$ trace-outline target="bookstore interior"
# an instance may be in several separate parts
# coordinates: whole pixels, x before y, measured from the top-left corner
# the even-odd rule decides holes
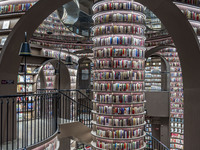
[[[199,122],[198,94],[200,90],[199,72],[196,68],[200,60],[199,46],[200,34],[200,0],[148,0],[92,0],[55,0],[0,0],[0,150],[13,150],[17,149],[28,150],[121,150],[200,150],[199,142],[200,137]]]

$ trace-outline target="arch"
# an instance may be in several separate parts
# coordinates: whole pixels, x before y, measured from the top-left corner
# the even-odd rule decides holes
[[[190,24],[186,18],[178,8],[173,4],[171,0],[135,0],[146,6],[158,16],[158,17],[165,26],[172,37],[178,52],[180,59],[182,67],[183,72],[184,94],[185,103],[184,107],[185,113],[184,112],[185,124],[185,150],[200,149],[199,141],[200,137],[200,130],[199,126],[200,122],[200,117],[197,116],[200,112],[199,105],[200,107],[200,100],[196,100],[199,96],[200,86],[200,70],[198,69],[200,62],[200,53],[198,40],[194,31]],[[30,35],[32,35],[34,31],[38,26],[49,14],[62,5],[71,0],[40,0],[20,19],[9,36],[3,48],[0,58],[0,80],[12,80],[17,81],[17,74],[21,57],[18,56],[18,52],[20,47],[20,43],[24,42],[24,32],[27,31],[28,33],[28,39],[30,39]],[[16,85],[0,85],[0,94],[12,94],[16,93]],[[11,60],[8,65],[7,59]],[[8,91],[4,89],[11,89]]]
[[[70,84],[71,86],[70,81],[71,83],[70,78],[70,74],[68,69],[65,64],[61,61],[60,68],[61,66],[60,73],[60,89],[70,89]],[[55,69],[58,69],[58,65],[57,65],[59,61],[58,59],[51,59],[49,60],[48,60],[43,63],[38,71],[38,76],[37,74],[36,81],[37,81],[39,76],[44,77],[43,71],[42,70],[44,66],[48,63],[51,63]],[[42,79],[45,79],[43,78],[39,80],[42,82],[41,87],[42,89],[45,88],[44,82],[46,81]],[[57,83],[59,82],[58,79],[59,78],[57,74],[56,77],[56,81],[55,85],[59,86],[58,85]]]
[[[89,58],[85,56],[83,57],[81,57],[78,62],[77,78],[77,88],[80,89],[86,89],[91,88],[86,86],[89,85],[90,87],[91,79],[91,69],[90,65],[92,62],[93,61]],[[83,70],[86,69],[90,72],[88,74],[89,78],[86,80],[82,80],[82,70]],[[90,64],[87,66],[83,64],[85,64]],[[84,66],[81,66],[82,65]]]
[[[164,83],[167,83],[163,85],[162,88],[164,91],[170,91],[170,73],[169,75],[170,71],[170,66],[168,62],[165,57],[161,56],[162,55],[155,53],[150,54],[152,55],[145,56],[146,60],[148,57],[160,57],[161,58],[161,62],[165,63],[164,64],[164,65],[163,69],[165,73],[162,75],[162,80],[164,80]],[[162,70],[161,71],[162,73]]]
[[[200,55],[199,42],[197,37],[191,25],[185,16],[171,0],[135,0],[141,3],[146,6],[159,18],[166,28],[171,36],[175,44],[180,60],[182,68],[183,77],[184,91],[184,149],[187,150],[196,149],[200,149],[199,141],[200,137],[200,130],[199,126],[200,122],[200,117],[196,114],[200,114],[200,108],[199,110],[200,102],[199,98],[200,86],[200,72],[199,68],[200,60]]]
[[[64,4],[71,1],[72,0],[39,0],[36,4],[23,15],[17,23],[10,34],[9,35],[2,50],[0,57],[0,83],[2,79],[3,80],[14,80],[14,84],[12,85],[1,85],[0,88],[0,95],[5,95],[16,94],[17,92],[17,76],[19,67],[22,57],[18,55],[20,48],[21,43],[24,42],[24,34],[25,30],[28,34],[27,39],[28,41],[32,35],[37,28],[42,22],[45,18],[46,18],[55,10],[60,7]]]

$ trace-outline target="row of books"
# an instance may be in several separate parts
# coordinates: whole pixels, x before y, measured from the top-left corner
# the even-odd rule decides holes
[[[113,86],[113,91],[142,91],[144,87],[144,84],[142,83],[114,83]]]
[[[147,87],[146,85],[145,90],[150,91],[161,91],[161,87],[159,86],[153,86]]]
[[[173,112],[171,112],[170,117],[173,118],[179,118],[183,119],[184,117],[183,113],[174,113],[173,115]]]
[[[32,96],[26,96],[26,100],[25,97],[21,96],[23,97],[17,97],[17,103],[24,102],[26,101],[27,102],[35,101],[36,97]]]
[[[145,70],[145,78],[161,78],[161,75],[159,74],[151,74],[152,72],[149,73],[149,72]],[[145,68],[146,68],[146,67],[145,66]],[[152,71],[152,70],[151,69],[151,71]]]
[[[161,79],[157,78],[154,79],[154,78],[150,79],[145,79],[146,82],[161,82]]]
[[[181,67],[170,67],[170,72],[182,72],[182,71]]]
[[[144,24],[145,20],[145,17],[142,15],[137,15],[126,12],[121,13],[117,12],[113,12],[112,14],[108,14],[104,15],[106,14],[99,15],[94,18],[94,24],[110,23],[111,22],[121,22],[126,23],[124,22],[131,23],[139,23]]]
[[[178,57],[178,53],[165,53],[161,55],[165,56],[163,57]]]
[[[172,122],[171,125],[171,127],[177,128],[176,127],[180,128],[184,128],[184,124],[175,122]]]
[[[162,55],[164,55],[169,52],[172,52],[177,53],[176,48],[167,48],[160,50],[160,51]]]
[[[131,114],[136,114],[144,112],[144,107],[142,106],[138,107],[140,106],[136,107],[123,107],[107,106],[98,106],[98,111],[99,113],[108,114],[113,114],[117,115],[115,114],[121,114],[119,115],[124,114],[126,115]]]
[[[180,8],[183,14],[189,19],[193,20],[200,21],[200,13],[198,12],[196,12],[193,10],[186,9]]]
[[[40,24],[39,28],[42,28],[56,30],[62,30],[67,31],[68,29],[64,26],[62,24],[50,22],[42,22],[44,23]]]
[[[171,103],[171,108],[183,108],[183,104],[181,103],[182,104],[178,103]]]
[[[139,129],[141,128],[133,130],[128,129],[130,130],[123,129],[113,130],[115,129],[111,130],[107,130],[100,128],[97,127],[97,131],[96,132],[97,136],[109,138],[119,138],[121,139],[126,138],[124,139],[139,137],[143,135],[144,133],[143,129]]]
[[[133,57],[144,58],[144,50],[140,49],[132,48],[105,48],[103,49],[99,49],[94,51],[94,57]]]
[[[173,62],[169,63],[171,67],[181,67],[181,66],[180,62]]]
[[[97,116],[97,123],[102,125],[109,126],[122,126],[120,127],[132,126],[139,125],[144,123],[144,116],[139,116],[131,117],[127,116],[129,117],[110,117],[112,118],[101,116]]]
[[[184,130],[179,128],[172,128],[171,126],[171,132],[173,133],[177,133],[184,134]]]
[[[181,92],[171,92],[171,97],[174,97],[172,98],[177,97],[183,97],[185,95]]]
[[[193,5],[200,6],[200,1],[198,0],[175,0],[175,1],[189,4]]]
[[[110,69],[114,68],[123,69],[143,69],[144,67],[144,60],[129,60],[123,59],[119,60],[118,58],[118,60],[114,59],[115,60],[96,60],[94,63],[94,68],[98,69],[102,68],[106,69],[104,68]]]
[[[175,62],[179,62],[179,60],[180,62],[179,57],[166,57],[166,59],[169,63],[169,61],[172,62],[172,61]]]
[[[63,36],[72,37],[71,33],[70,35],[68,31],[60,30],[56,30],[51,29],[50,32],[52,30],[53,31],[53,35],[55,38],[55,34],[56,35],[60,37]],[[47,34],[47,30],[44,28],[37,28],[35,31],[35,33],[40,34]],[[52,38],[52,35],[51,36]]]
[[[166,31],[160,31],[153,33],[148,33],[148,30],[147,33],[145,33],[146,38],[148,39],[161,36],[168,35],[168,32]]]
[[[56,43],[51,41],[41,41],[34,39],[33,38],[30,42],[30,43],[42,46],[49,47],[61,48],[74,49],[92,49],[93,46],[91,45],[86,45],[82,46],[78,45],[74,45],[67,43],[60,43],[62,42],[57,43],[56,41]]]
[[[44,32],[40,32],[40,33],[36,32],[33,34],[33,37],[47,39],[51,39],[62,40],[70,42],[73,41],[79,41],[82,39],[78,37],[74,37],[66,35],[64,36],[65,35],[60,35],[56,34],[57,31],[54,32],[53,35],[51,35],[45,34],[46,32],[44,29]],[[44,34],[39,34],[42,33],[44,33]]]
[[[134,141],[129,143],[125,142],[113,143],[108,143],[103,141],[103,142],[99,140],[97,140],[97,147],[108,150],[125,150],[138,149],[142,147],[143,147],[144,143],[143,144],[143,140]]]
[[[93,31],[94,32],[94,36],[109,34],[129,34],[140,35],[144,35],[144,28],[137,26],[125,25],[121,24],[123,25],[115,25],[99,26],[95,27]]]
[[[58,16],[54,16],[54,17],[51,15],[50,15],[43,21],[46,22],[51,22],[57,24],[55,23],[61,24],[61,22]],[[57,13],[53,13],[51,14],[55,14]]]
[[[170,91],[175,92],[183,92],[183,88],[181,87],[170,87]]]
[[[54,57],[58,59],[59,59],[59,54],[60,56],[60,58],[64,60],[66,60],[66,57],[69,55],[66,50],[66,52],[61,52],[61,53],[58,51],[48,50],[44,49],[43,52],[44,56],[50,57]],[[72,59],[72,61],[78,63],[78,59],[80,59],[76,56],[72,55],[70,55]]]
[[[170,142],[174,143],[178,143],[183,144],[183,140],[178,139],[174,139],[172,138],[171,137]]]
[[[35,3],[35,2],[30,3],[28,2],[29,3],[25,3],[19,4],[21,3],[15,4],[4,5],[0,6],[0,14],[12,13],[19,12],[24,12],[29,10]]]
[[[142,94],[137,94],[127,95],[125,94],[121,95],[117,95],[103,94],[104,95],[98,94],[96,97],[96,101],[99,101],[103,103],[125,103],[138,102],[142,102],[144,99],[144,95]]]
[[[49,64],[45,64],[47,65],[44,65],[43,69],[46,70],[54,70],[54,69],[53,65]]]
[[[93,75],[94,80],[143,80],[144,78],[144,71],[122,71],[124,72],[120,71],[114,71],[110,72],[95,72]]]
[[[182,124],[184,123],[184,119],[178,118],[171,118],[171,122],[183,123]]]
[[[109,1],[106,3],[100,4],[95,7],[93,11],[95,13],[102,12],[100,11],[116,10],[132,10],[137,11],[144,12],[144,6],[140,5],[130,1],[128,2],[109,2]]]
[[[184,102],[183,98],[172,98],[171,96],[170,100],[171,102],[182,103]]]
[[[144,86],[144,83],[112,83],[114,84],[110,83],[99,83],[95,82],[94,85],[94,90],[101,91],[111,91],[111,87],[113,91],[128,91],[126,92],[130,91],[131,92],[142,91]]]
[[[23,85],[19,84],[18,86],[17,84],[17,92],[25,92],[25,85]],[[32,92],[33,90],[33,85],[31,84],[27,84],[26,87],[26,92]]]
[[[171,82],[182,82],[182,77],[176,78],[178,77],[174,78],[176,77],[172,77],[171,80]]]
[[[48,88],[52,88],[52,90],[54,86],[54,82],[52,81],[48,82],[46,82],[46,87]]]
[[[183,114],[184,110],[183,112],[183,109],[173,108],[171,108],[171,112],[174,113],[179,113]]]
[[[103,38],[99,37],[94,39],[94,46],[99,47],[97,46],[102,46],[117,45],[123,45],[127,46],[125,45],[135,46],[133,45],[138,46],[144,46],[145,41],[143,40],[145,39],[138,38],[131,36],[118,36],[114,35],[116,36],[111,37],[113,36],[109,37],[101,37]]]
[[[170,144],[170,149],[172,150],[182,149],[183,150],[184,148],[184,146],[180,144]],[[175,149],[173,149],[173,148],[174,148]]]
[[[25,75],[18,75],[17,83],[18,82],[25,82]],[[28,83],[29,82],[33,82],[33,75],[26,75],[26,82]]]
[[[151,82],[153,83],[145,83],[145,86],[161,86],[161,83],[155,83]]]
[[[25,105],[23,105],[22,103],[18,105],[16,105],[16,111],[19,112],[28,111],[26,110],[31,111],[33,110],[33,103],[28,103]]]
[[[171,133],[171,137],[174,138],[184,139],[184,135],[176,133]]]
[[[46,76],[45,78],[47,82],[54,81],[55,81],[55,76]]]
[[[170,37],[169,39],[165,39],[161,41],[159,40],[160,41],[155,41],[147,42],[146,41],[145,46],[156,46],[164,44],[172,44],[173,42],[173,41]]]
[[[170,73],[171,77],[182,77],[182,72],[172,72]]]
[[[43,70],[45,76],[54,76],[55,74],[55,70]]]

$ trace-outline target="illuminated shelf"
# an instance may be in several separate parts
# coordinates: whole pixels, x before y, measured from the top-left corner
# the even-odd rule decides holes
[[[133,140],[140,139],[146,136],[146,134],[143,135],[138,137],[130,138],[111,138],[99,136],[93,131],[92,130],[91,134],[96,137],[104,139],[115,140]],[[123,128],[123,127],[122,126],[122,128]]]
[[[146,122],[145,122],[142,124],[137,125],[125,126],[111,126],[99,124],[95,121],[92,121],[91,123],[97,126],[99,126],[109,128],[126,128],[139,127],[146,125]]]

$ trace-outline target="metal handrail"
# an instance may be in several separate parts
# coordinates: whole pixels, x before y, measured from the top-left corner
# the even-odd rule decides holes
[[[64,93],[60,91],[59,93],[60,93],[65,96],[70,100],[74,102],[75,103],[79,104],[87,108],[93,110],[91,108],[83,104],[82,104],[79,102],[73,99]]]
[[[152,141],[154,140],[155,141],[158,143],[156,146],[159,146],[157,148],[160,148],[158,150],[170,150],[166,145],[163,144],[161,141],[159,141],[158,139],[151,135],[150,134],[146,133],[146,136],[150,136],[152,138]],[[152,144],[154,144],[155,142],[152,142]],[[155,146],[153,145],[153,147]],[[161,149],[162,146],[162,149]],[[158,144],[160,144],[158,145]]]

